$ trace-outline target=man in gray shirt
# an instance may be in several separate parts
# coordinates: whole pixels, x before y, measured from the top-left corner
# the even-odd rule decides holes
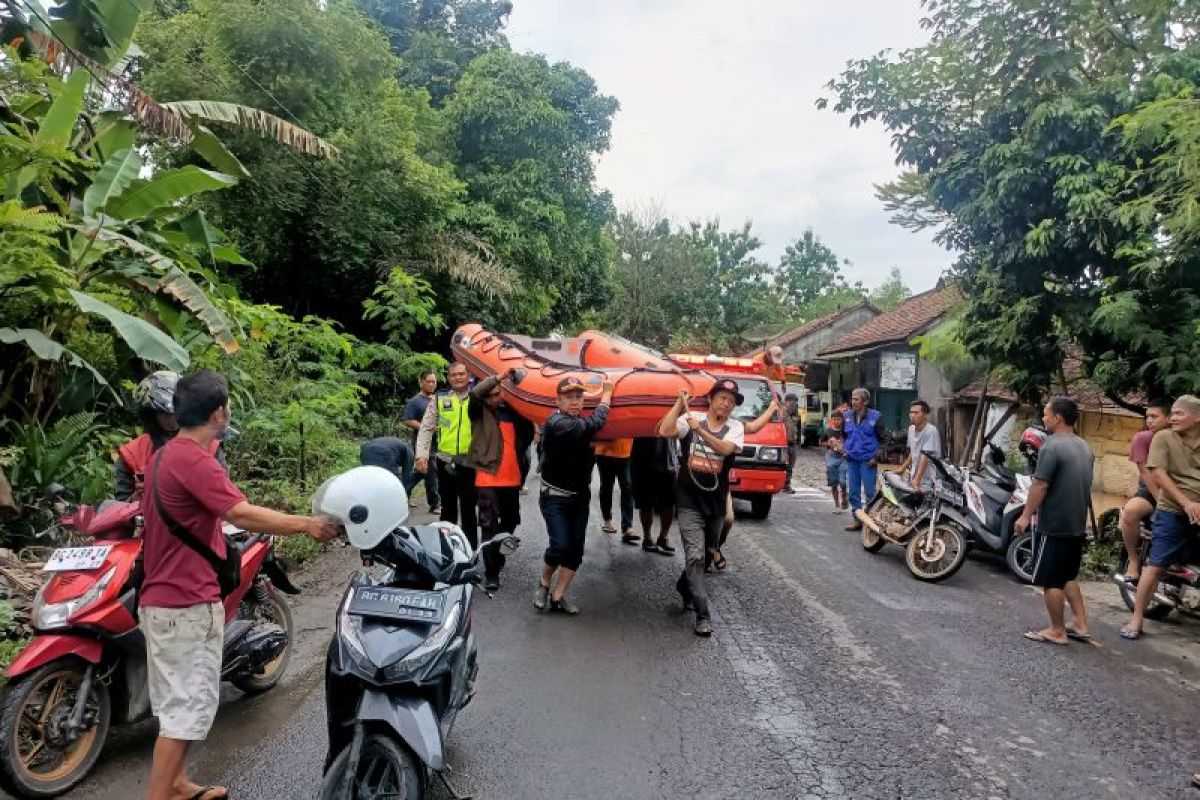
[[[1050,618],[1050,626],[1041,630],[1025,632],[1024,637],[1034,641],[1066,645],[1069,639],[1090,642],[1084,599],[1077,579],[1082,558],[1093,475],[1094,455],[1089,445],[1075,434],[1074,427],[1080,413],[1075,402],[1064,397],[1055,397],[1048,402],[1043,411],[1043,422],[1051,435],[1041,449],[1025,509],[1015,524],[1017,534],[1022,535],[1028,530],[1034,514],[1039,515],[1033,535],[1033,583],[1043,588],[1046,607]],[[1064,600],[1070,605],[1074,618],[1074,627],[1064,625]]]
[[[922,491],[931,491],[933,487],[933,471],[925,454],[928,450],[941,455],[940,435],[936,427],[928,421],[930,406],[925,400],[917,399],[910,406],[910,425],[907,435],[907,452],[906,457],[900,468],[901,473],[907,476],[911,485]]]

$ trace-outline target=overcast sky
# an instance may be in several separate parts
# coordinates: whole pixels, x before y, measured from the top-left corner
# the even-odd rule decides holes
[[[810,226],[840,256],[851,260],[848,277],[874,287],[897,265],[914,292],[931,288],[953,257],[924,236],[891,225],[872,188],[897,174],[887,135],[879,125],[851,130],[845,116],[814,108],[823,86],[849,59],[923,43],[918,0],[576,0],[516,0],[508,31],[515,50],[545,53],[551,61],[568,61],[589,71],[604,93],[617,97],[621,106],[614,122],[611,150],[598,162],[599,183],[613,192],[619,209],[652,203],[662,204],[678,223],[718,215],[727,228],[751,219],[764,246],[759,255],[774,262],[790,241]]]

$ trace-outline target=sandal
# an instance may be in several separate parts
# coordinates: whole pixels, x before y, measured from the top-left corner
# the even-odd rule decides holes
[[[1130,640],[1135,640],[1140,638],[1144,634],[1140,628],[1136,628],[1130,625],[1125,625],[1120,631],[1120,636],[1125,639]]]
[[[657,548],[655,544],[651,538],[648,536],[642,540],[642,548],[646,553],[656,552]]]
[[[210,786],[206,786],[189,798],[189,800],[225,800],[229,797],[228,790],[223,787]],[[218,794],[209,794],[212,792],[218,792]]]
[[[727,568],[728,564],[726,559],[723,555],[720,550],[716,550],[713,559],[712,564],[715,569],[719,571],[723,571]]]
[[[601,526],[602,532],[610,534],[616,533],[617,531],[616,527],[612,525],[611,521],[605,521]]]
[[[1079,633],[1074,627],[1066,627],[1066,633],[1069,639],[1085,643],[1090,643],[1093,641],[1093,637],[1089,634],[1085,634]]]
[[[670,556],[675,554],[676,550],[669,542],[665,536],[659,538],[656,543],[657,550],[662,554]]]
[[[636,534],[631,530],[626,530],[622,535],[622,542],[631,545],[636,545],[643,540],[641,536]]]
[[[1048,643],[1060,646],[1066,646],[1069,641],[1059,641],[1048,637],[1039,631],[1027,631],[1022,635],[1026,638],[1032,641],[1042,643]]]

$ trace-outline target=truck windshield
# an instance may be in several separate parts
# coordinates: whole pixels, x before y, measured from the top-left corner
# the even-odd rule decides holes
[[[770,403],[772,398],[772,390],[767,380],[758,378],[748,378],[743,377],[734,379],[738,385],[739,391],[745,398],[744,402],[733,411],[733,417],[745,421],[753,420],[762,414]]]

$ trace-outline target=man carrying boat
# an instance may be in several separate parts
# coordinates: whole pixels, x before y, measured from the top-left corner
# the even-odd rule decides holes
[[[532,602],[539,611],[549,606],[551,611],[572,615],[578,614],[580,609],[566,598],[566,592],[582,561],[589,512],[591,479],[595,458],[591,440],[607,421],[614,387],[607,381],[603,384],[600,402],[590,417],[582,417],[584,385],[578,379],[566,377],[557,384],[557,411],[548,418],[542,428],[543,461],[539,503],[550,540],[544,556],[544,567]]]
[[[685,607],[693,607],[696,615],[694,633],[707,638],[713,633],[704,573],[706,553],[717,546],[728,501],[730,469],[745,439],[743,422],[731,418],[732,411],[745,401],[733,379],[721,379],[714,384],[708,395],[709,407],[705,413],[689,411],[690,395],[682,389],[675,404],[659,425],[659,436],[681,440],[680,471],[676,489],[677,519],[685,555],[685,568],[676,585]]]

